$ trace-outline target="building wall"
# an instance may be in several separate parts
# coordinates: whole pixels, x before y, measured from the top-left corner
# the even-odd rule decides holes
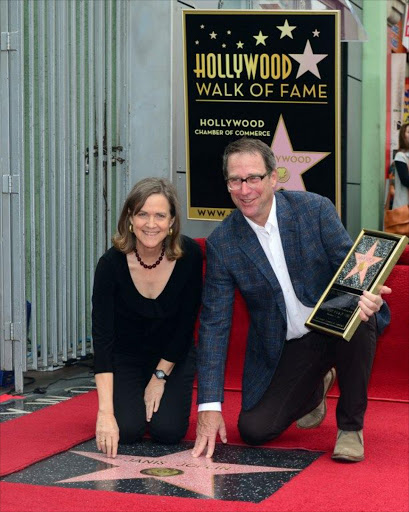
[[[363,0],[363,21],[368,34],[368,43],[364,43],[362,49],[362,111],[361,146],[361,186],[360,203],[361,227],[367,229],[381,229],[383,222],[384,185],[385,165],[386,119],[386,94],[387,32],[388,2],[374,2],[370,0]],[[350,213],[359,212],[359,207]]]

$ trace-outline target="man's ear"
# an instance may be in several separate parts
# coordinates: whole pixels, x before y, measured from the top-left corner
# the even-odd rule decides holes
[[[275,188],[277,184],[278,178],[278,172],[276,168],[272,170],[271,177],[273,188]]]

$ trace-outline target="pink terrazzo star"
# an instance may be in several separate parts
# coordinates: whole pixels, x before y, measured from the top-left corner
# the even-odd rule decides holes
[[[294,151],[284,120],[281,114],[272,142],[271,147],[276,158],[276,163],[278,174],[278,182],[277,189],[294,190],[306,190],[302,177],[302,174],[308,170],[331,153],[327,152],[312,152]]]
[[[213,462],[203,457],[193,458],[189,449],[176,453],[159,457],[132,455],[119,455],[114,459],[108,459],[105,455],[97,453],[73,450],[70,452],[116,466],[91,473],[59,481],[56,483],[75,482],[98,481],[129,479],[141,479],[152,478],[201,494],[215,498],[214,475],[222,475],[279,472],[290,472],[299,471],[301,469],[233,464],[222,462]]]
[[[358,273],[360,277],[360,284],[362,285],[369,267],[377,263],[384,258],[374,256],[374,255],[378,242],[377,240],[365,254],[355,252],[354,255],[356,260],[356,264],[354,268],[345,276],[345,280],[346,279]]]

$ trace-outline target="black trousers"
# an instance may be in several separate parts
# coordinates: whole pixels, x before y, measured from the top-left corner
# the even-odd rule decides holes
[[[119,444],[131,444],[141,440],[147,430],[154,441],[167,444],[179,442],[185,435],[189,425],[189,419],[191,407],[193,384],[196,368],[196,348],[192,346],[185,360],[176,364],[165,385],[165,390],[158,411],[154,413],[150,423],[146,422],[146,410],[144,402],[144,395],[145,389],[159,360],[141,365],[126,356],[115,357],[114,380],[114,412],[119,428]]]
[[[276,438],[294,422],[317,407],[323,398],[323,377],[332,367],[336,368],[340,394],[336,410],[337,425],[340,430],[355,431],[363,428],[364,416],[367,406],[367,389],[376,348],[377,336],[376,319],[372,316],[368,322],[361,322],[356,332],[349,342],[336,337],[312,331],[301,338],[286,341],[278,367],[266,392],[256,406],[247,411],[242,410],[239,415],[238,426],[242,439],[249,444],[260,444]]]

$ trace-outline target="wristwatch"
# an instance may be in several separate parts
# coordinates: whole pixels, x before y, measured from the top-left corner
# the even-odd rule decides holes
[[[165,380],[165,382],[168,378],[168,374],[167,376],[164,371],[159,369],[156,369],[153,373],[156,377],[157,378],[161,380]]]

